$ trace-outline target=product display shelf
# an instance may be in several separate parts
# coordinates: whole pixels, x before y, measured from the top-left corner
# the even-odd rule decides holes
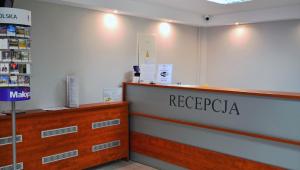
[[[16,101],[24,101],[30,99],[30,85],[31,63],[31,54],[30,50],[31,42],[30,34],[31,28],[31,11],[21,9],[0,7],[1,14],[0,23],[0,102],[11,102],[11,109],[12,131],[12,164],[4,167],[11,169],[17,170],[16,139]]]

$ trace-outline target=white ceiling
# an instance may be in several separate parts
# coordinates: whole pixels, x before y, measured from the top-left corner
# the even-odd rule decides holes
[[[300,0],[253,0],[250,2],[242,3],[238,4],[224,5],[213,3],[206,0],[39,0],[42,1],[46,1],[51,3],[55,3],[105,11],[119,10],[121,14],[129,15],[153,19],[170,21],[184,24],[200,26],[211,26],[230,25],[236,22],[245,23],[252,23],[269,21],[293,19],[300,19]],[[202,18],[206,15],[211,15],[211,19],[208,23]]]
[[[221,14],[232,13],[257,10],[269,8],[274,8],[286,6],[291,6],[295,5],[300,4],[300,0],[253,0],[249,2],[234,4],[228,5],[224,5],[211,2],[210,2],[206,0],[132,0],[135,1],[142,1],[146,3],[149,3],[157,5],[161,5],[175,8],[180,10],[184,10],[201,14],[207,14],[212,15]]]

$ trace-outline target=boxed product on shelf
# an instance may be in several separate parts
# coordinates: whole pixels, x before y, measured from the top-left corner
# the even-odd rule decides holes
[[[7,36],[16,36],[16,27],[13,25],[8,25],[7,28]]]
[[[4,62],[10,62],[11,60],[11,52],[9,51],[0,51],[0,63],[1,61]]]
[[[9,64],[10,68],[9,66],[10,73],[14,74],[18,74],[19,72],[19,65],[17,63],[13,63],[13,62]]]
[[[8,78],[10,78],[9,85],[10,86],[17,86],[18,84],[18,76],[14,75],[12,75]]]
[[[8,75],[0,75],[0,87],[8,86],[9,84],[9,80],[10,80]]]
[[[7,36],[7,26],[5,25],[1,25],[0,28],[0,36]]]
[[[10,40],[6,39],[0,39],[0,49],[8,49],[8,41]]]
[[[9,74],[9,70],[10,72],[9,67],[9,63],[0,63],[0,74]]]
[[[8,43],[9,49],[18,49],[19,47],[19,43],[18,39],[12,39],[14,38],[10,39],[9,39]]]
[[[25,35],[25,28],[21,26],[16,26],[16,36],[19,37],[24,37]]]
[[[27,42],[26,41],[28,40],[23,39],[19,39],[18,43],[19,41],[19,49],[26,49],[27,47]]]

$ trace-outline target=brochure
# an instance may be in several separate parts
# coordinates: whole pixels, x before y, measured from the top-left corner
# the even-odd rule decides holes
[[[9,74],[9,63],[0,63],[0,74]]]
[[[7,28],[7,36],[16,36],[16,27],[13,25],[8,25]]]
[[[18,39],[9,39],[8,43],[9,49],[18,49],[19,48],[19,44]]]
[[[11,60],[14,62],[18,62],[22,61],[22,59],[20,53],[21,52],[19,52],[13,51],[15,52],[11,52]]]
[[[29,81],[25,80],[29,78],[25,78],[27,77],[23,75],[19,75],[18,78],[18,85],[21,86],[29,86]]]
[[[15,75],[11,76],[10,75],[10,80],[9,85],[12,86],[17,86],[18,82],[18,76],[13,76]]]
[[[30,38],[30,33],[31,35],[30,31],[30,27],[25,27],[24,30],[24,34],[26,38]]]
[[[173,65],[171,64],[160,64],[158,65],[157,78],[157,83],[162,84],[170,84],[172,83],[172,79]]]
[[[26,49],[30,49],[31,47],[31,42],[28,38],[26,41]]]
[[[26,49],[27,47],[27,42],[26,41],[28,40],[23,39],[19,39],[19,49]]]
[[[8,39],[0,39],[0,49],[8,49]]]
[[[25,81],[24,79],[24,84],[28,84],[29,86],[30,82],[30,76],[26,75],[24,77]]]
[[[106,88],[108,89],[103,89],[103,101],[106,102],[112,102],[121,101],[122,99],[122,88]]]
[[[24,27],[18,26],[16,26],[16,36],[19,37],[24,37],[25,35],[25,31]]]
[[[19,68],[18,70],[19,65],[16,63],[10,63],[10,67],[9,67],[10,69],[10,73],[14,74],[18,74],[19,72]]]
[[[7,36],[7,27],[2,25],[0,27],[0,36]]]
[[[19,71],[19,73],[24,74],[30,74],[30,64],[20,64],[18,65]]]
[[[141,74],[140,77],[140,81],[146,83],[155,83],[156,76],[155,78],[156,72],[156,64],[142,64],[140,67]]]
[[[26,62],[30,62],[30,53],[27,51],[21,51],[19,54],[22,61]]]
[[[20,64],[18,65],[19,73],[24,74],[26,74],[27,73],[26,64]]]
[[[9,84],[9,76],[7,75],[0,75],[0,86],[2,87],[10,85]]]
[[[11,60],[11,52],[9,51],[1,51],[0,54],[0,61],[5,62],[10,62]]]

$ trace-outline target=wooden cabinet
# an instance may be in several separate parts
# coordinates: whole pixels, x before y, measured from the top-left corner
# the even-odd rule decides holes
[[[22,135],[19,140],[21,140],[17,145],[17,162],[22,164],[25,170],[49,169],[54,170],[75,170],[83,169],[95,166],[115,160],[122,159],[128,159],[128,106],[126,102],[118,103],[85,105],[79,108],[56,111],[35,111],[24,114],[17,115],[17,135]],[[0,116],[0,167],[4,167],[11,164],[11,159],[12,155],[11,148],[11,144],[6,144],[11,138],[11,125],[10,116]]]

